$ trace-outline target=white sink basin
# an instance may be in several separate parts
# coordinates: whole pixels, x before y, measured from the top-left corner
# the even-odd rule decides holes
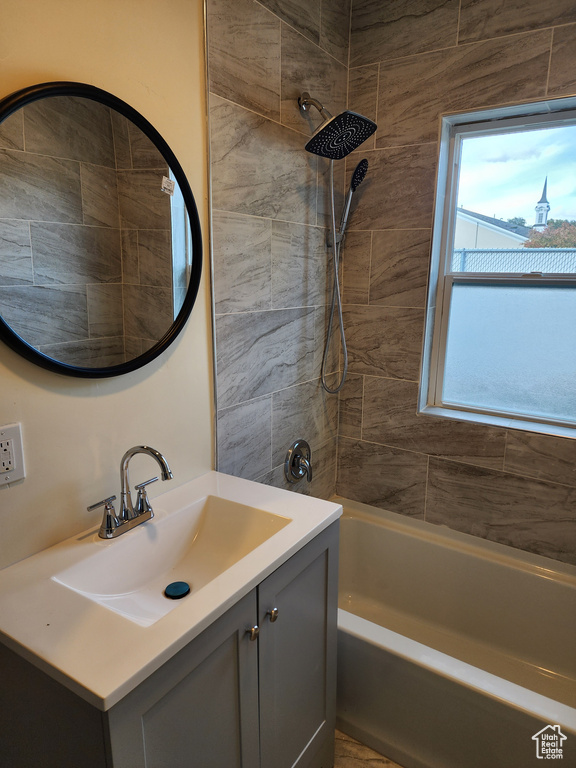
[[[115,539],[102,541],[97,534],[99,523],[93,518],[92,527],[0,571],[0,640],[101,711],[107,711],[201,633],[342,514],[340,505],[211,471],[152,498],[156,517]],[[192,589],[186,597],[174,601],[163,596],[167,585],[175,581],[187,581]]]
[[[102,542],[97,552],[52,577],[55,581],[143,626],[153,624],[190,596],[196,593],[291,522],[290,518],[216,496],[209,495],[168,515],[159,508],[153,521],[141,525],[118,539]],[[176,581],[187,582],[191,592],[179,601],[164,596],[165,586]]]

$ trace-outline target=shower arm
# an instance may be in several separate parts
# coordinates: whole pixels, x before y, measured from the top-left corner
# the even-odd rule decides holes
[[[308,112],[311,106],[314,106],[319,112],[325,121],[331,120],[333,117],[331,113],[326,109],[323,106],[319,101],[311,97],[309,93],[305,92],[298,98],[298,102],[300,109],[304,112]]]

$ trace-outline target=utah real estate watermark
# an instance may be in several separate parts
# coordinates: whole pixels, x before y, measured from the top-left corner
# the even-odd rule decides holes
[[[532,736],[532,738],[536,743],[536,757],[539,759],[563,759],[563,744],[567,737],[561,731],[559,725],[548,725]]]

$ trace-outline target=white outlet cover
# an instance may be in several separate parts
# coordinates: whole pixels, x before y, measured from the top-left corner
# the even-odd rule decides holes
[[[11,440],[12,444],[12,458],[13,468],[10,472],[4,473],[0,473],[0,484],[5,485],[25,478],[25,469],[21,431],[21,425],[17,423],[0,426],[0,441],[7,440]]]

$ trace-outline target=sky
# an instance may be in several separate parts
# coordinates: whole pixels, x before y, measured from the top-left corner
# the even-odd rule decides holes
[[[549,218],[576,220],[576,125],[563,127],[549,128],[478,137],[468,137],[463,139],[461,168],[459,181],[458,206],[475,212],[505,220],[514,217],[524,217],[529,227],[535,223],[535,206],[541,197],[545,179],[548,178],[547,197],[550,207]]]

